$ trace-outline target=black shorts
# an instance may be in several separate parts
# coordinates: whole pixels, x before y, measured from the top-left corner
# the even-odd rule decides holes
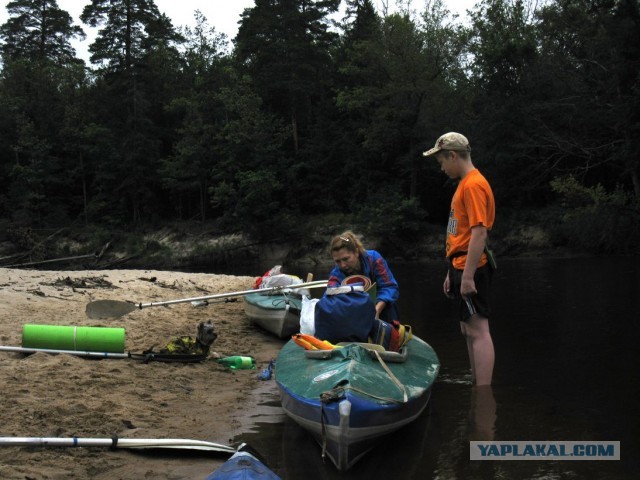
[[[490,312],[490,303],[489,299],[492,276],[492,268],[487,264],[477,269],[474,276],[474,280],[477,292],[477,295],[463,299],[460,294],[461,283],[463,271],[449,267],[449,276],[451,284],[452,293],[459,302],[460,310],[460,321],[464,322],[468,321],[471,316],[476,313],[485,318],[489,318]]]

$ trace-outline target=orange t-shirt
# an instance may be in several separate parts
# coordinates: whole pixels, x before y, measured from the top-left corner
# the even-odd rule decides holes
[[[491,187],[485,178],[478,170],[474,169],[461,180],[452,199],[446,238],[446,258],[461,252],[467,252],[470,243],[472,227],[481,225],[490,230],[493,225],[495,217],[495,201]],[[466,261],[466,255],[460,255],[452,259],[453,267],[457,269],[463,269]],[[486,256],[483,252],[478,268],[487,263]]]

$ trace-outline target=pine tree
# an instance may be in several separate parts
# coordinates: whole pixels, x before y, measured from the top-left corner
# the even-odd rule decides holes
[[[39,59],[47,59],[60,64],[65,64],[71,61],[78,61],[75,57],[75,52],[69,41],[75,37],[82,39],[86,37],[81,27],[73,25],[71,16],[65,11],[59,8],[56,0],[15,0],[8,3],[6,7],[10,17],[6,23],[0,27],[0,37],[3,41],[1,48],[5,62],[21,58],[30,60]]]
[[[94,42],[90,46],[91,62],[98,65],[101,89],[95,93],[99,96],[98,104],[101,109],[101,122],[111,131],[113,138],[118,139],[119,162],[112,166],[119,182],[112,187],[117,196],[116,200],[131,213],[133,222],[138,223],[162,208],[158,200],[159,182],[156,172],[164,155],[165,117],[164,105],[169,103],[173,88],[171,82],[178,68],[178,55],[173,43],[181,41],[181,37],[174,29],[168,17],[160,13],[153,0],[93,0],[84,9],[80,19],[90,26],[101,28]]]
[[[167,16],[160,13],[153,0],[92,0],[90,4],[85,7],[81,16],[81,20],[92,28],[102,26],[94,42],[89,49],[91,55],[90,59],[92,63],[105,65],[108,69],[130,69],[136,61],[139,61],[150,48],[159,43],[167,44],[180,39]]]
[[[84,63],[76,58],[69,41],[74,37],[85,37],[82,28],[72,25],[70,14],[58,8],[56,0],[16,0],[6,5],[10,17],[0,28],[1,47],[3,63],[0,94],[2,107],[1,135],[6,146],[0,155],[0,170],[6,174],[6,203],[8,215],[21,222],[32,222],[39,225],[66,221],[78,212],[70,194],[79,183],[74,175],[74,162],[66,154],[69,147],[59,136],[67,109],[73,108],[78,100],[75,93],[85,80]]]
[[[291,124],[293,151],[298,154],[300,147],[300,138],[312,120],[312,105],[323,96],[327,74],[333,70],[329,51],[338,36],[329,29],[328,15],[337,12],[340,0],[256,0],[255,7],[244,11],[236,41],[236,53],[242,66],[252,77],[255,87],[269,109],[279,114]]]

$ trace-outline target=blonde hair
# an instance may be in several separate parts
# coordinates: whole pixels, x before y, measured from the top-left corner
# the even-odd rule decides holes
[[[333,238],[330,243],[329,252],[331,254],[344,248],[351,252],[357,253],[361,255],[366,254],[366,250],[361,242],[352,231],[346,231],[334,237]]]

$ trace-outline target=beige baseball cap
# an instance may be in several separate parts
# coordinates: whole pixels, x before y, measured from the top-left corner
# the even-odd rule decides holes
[[[438,138],[433,148],[423,153],[423,156],[428,157],[437,154],[439,151],[444,150],[461,151],[470,152],[471,148],[468,139],[462,134],[454,132],[450,132],[444,134]]]

